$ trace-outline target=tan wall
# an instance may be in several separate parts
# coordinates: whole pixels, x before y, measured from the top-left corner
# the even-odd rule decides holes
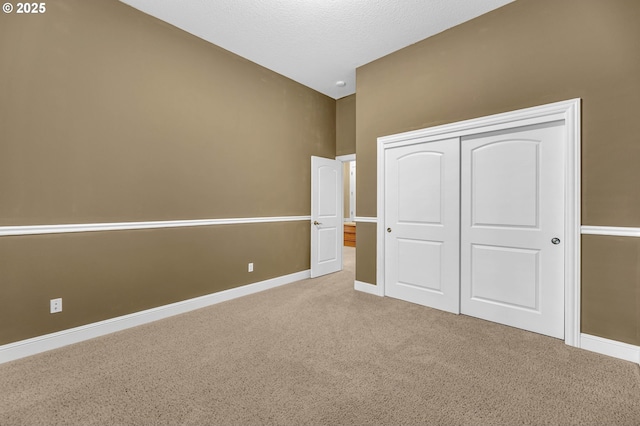
[[[366,65],[357,70],[356,138],[358,165],[357,188],[358,216],[376,216],[376,137],[574,98],[582,98],[582,223],[587,225],[640,227],[640,199],[637,188],[640,176],[640,121],[637,116],[640,108],[640,3],[636,0],[518,0],[513,3]],[[640,345],[640,322],[636,314],[640,305],[640,277],[614,271],[607,279],[593,271],[591,263],[583,262],[583,306],[598,305],[598,293],[610,286],[617,288],[617,296],[636,302],[634,311],[629,303],[625,304],[623,316],[636,319],[625,333],[625,341]],[[361,250],[361,241],[375,242],[375,227],[358,228],[357,279],[375,279],[375,248],[366,253]],[[584,310],[583,325],[597,323],[602,326],[588,326],[593,334],[614,338],[617,334],[607,317],[621,315],[610,303],[597,316],[592,308]],[[600,238],[585,238],[582,245],[586,252],[597,249]],[[616,239],[607,243],[621,249],[625,245]],[[632,270],[634,265],[626,264],[625,270]]]
[[[356,153],[356,96],[355,94],[336,100],[336,155],[347,155]]]
[[[640,238],[585,235],[582,238],[582,260],[583,264],[582,289],[582,332],[640,346]]]
[[[336,101],[116,1],[57,0],[48,3],[45,15],[0,14],[0,130],[0,225],[24,225],[304,215],[310,215],[310,156],[335,157]],[[309,268],[308,227],[307,223],[289,223],[67,235],[0,237],[0,344],[95,321]],[[47,314],[51,297],[63,297],[64,312],[54,315]],[[253,260],[257,271],[248,275],[245,264]]]
[[[0,262],[2,273],[3,296],[0,302],[0,343],[6,343],[107,319],[308,269],[310,252],[310,226],[308,222],[253,224],[129,231],[99,232],[0,238]],[[63,312],[49,315],[49,299],[63,297]],[[254,262],[254,273],[247,272],[247,262]]]
[[[375,266],[376,256],[376,233],[377,225],[373,223],[363,222],[357,222],[356,251],[356,280],[365,283],[376,284],[376,270]],[[360,263],[364,264],[361,268]],[[373,259],[373,268],[371,265]]]

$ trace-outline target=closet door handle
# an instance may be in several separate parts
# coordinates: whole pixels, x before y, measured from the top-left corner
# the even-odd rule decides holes
[[[313,224],[316,225],[320,225],[323,223],[317,222],[319,221],[314,221]]]
[[[387,228],[387,232],[390,233],[392,232],[392,229],[391,228]]]

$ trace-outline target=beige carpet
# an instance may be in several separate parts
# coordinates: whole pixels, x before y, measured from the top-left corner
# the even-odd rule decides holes
[[[347,270],[326,277],[303,281],[0,366],[0,425],[41,425],[288,424],[469,424],[640,425],[640,374],[638,365],[566,346],[562,341],[464,316],[457,316],[388,298],[381,298],[353,291],[353,249],[346,249]]]

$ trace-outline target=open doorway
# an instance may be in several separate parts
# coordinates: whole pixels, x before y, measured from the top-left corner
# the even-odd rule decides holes
[[[344,200],[343,204],[344,208],[344,222],[343,226],[344,230],[343,259],[344,269],[352,270],[355,275],[355,258],[357,237],[356,212],[356,162],[355,155],[349,155],[336,157],[337,160],[342,161],[343,165],[343,188]]]

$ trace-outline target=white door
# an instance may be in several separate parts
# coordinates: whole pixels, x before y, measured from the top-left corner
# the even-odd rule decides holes
[[[387,149],[385,153],[385,237],[385,295],[455,313],[459,311],[459,138],[451,139]]]
[[[559,338],[564,338],[564,154],[563,149],[564,127],[562,121],[461,138],[461,313]]]
[[[343,220],[343,165],[341,161],[312,156],[311,161],[311,269],[311,278],[342,270]]]

